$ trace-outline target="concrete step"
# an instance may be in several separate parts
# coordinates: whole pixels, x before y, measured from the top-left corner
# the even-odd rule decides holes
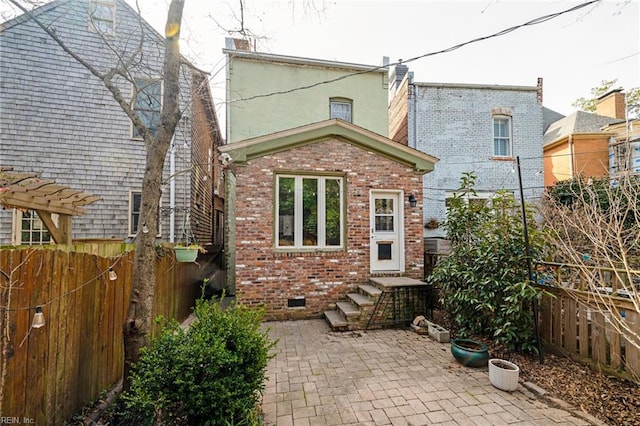
[[[340,313],[336,310],[330,310],[328,311],[324,311],[324,318],[328,321],[330,325],[333,330],[342,329],[348,328],[348,323]]]
[[[365,284],[358,287],[361,292],[366,295],[374,299],[377,299],[382,293],[382,291],[378,288],[368,284]]]
[[[350,300],[358,306],[360,307],[367,306],[371,306],[375,303],[374,302],[370,297],[362,294],[356,293],[351,293],[347,294],[347,296]]]
[[[339,311],[343,314],[347,321],[351,318],[355,318],[357,319],[360,315],[360,311],[358,307],[353,304],[349,302],[337,302],[336,305]]]

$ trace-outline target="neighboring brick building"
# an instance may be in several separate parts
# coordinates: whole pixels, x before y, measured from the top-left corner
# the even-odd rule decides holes
[[[432,170],[436,159],[347,122],[334,119],[226,145],[220,148],[230,164],[226,173],[236,183],[231,186],[227,201],[236,214],[231,222],[235,269],[227,274],[233,276],[238,302],[249,305],[265,305],[267,319],[314,318],[373,276],[402,276],[423,279],[422,207],[410,207],[408,194],[420,194],[423,174]]]
[[[87,214],[74,220],[74,239],[127,239],[135,236],[146,151],[142,139],[136,135],[131,122],[101,81],[69,55],[30,18],[23,15],[0,24],[0,167],[12,167],[15,172],[30,173],[100,196],[102,200],[86,209]],[[56,0],[32,11],[36,17],[51,29],[71,49],[102,72],[127,59],[139,47],[140,37],[144,37],[143,49],[131,61],[139,65],[126,71],[127,78],[115,77],[112,82],[142,115],[144,121],[152,127],[160,114],[164,39],[144,21],[126,2],[119,0]],[[174,185],[167,184],[162,195],[160,239],[181,241],[183,233],[191,232],[202,245],[214,242],[214,183],[218,182],[216,167],[216,145],[223,143],[208,86],[207,74],[186,63],[181,71],[181,107],[185,115],[176,130],[173,157],[166,156],[164,178],[168,181],[172,161],[176,172]],[[8,209],[0,211],[0,244],[23,244],[47,242],[48,238],[34,212]],[[134,84],[138,87],[139,97],[134,99]],[[221,212],[221,199],[215,203]]]
[[[463,172],[473,172],[477,176],[476,189],[479,198],[489,198],[499,190],[508,190],[518,196],[518,176],[516,172],[516,156],[521,157],[521,168],[525,199],[536,200],[543,191],[542,161],[543,113],[540,80],[537,86],[517,86],[439,83],[419,83],[413,81],[413,75],[404,68],[401,72],[402,79],[392,77],[390,89],[392,97],[390,111],[392,131],[389,137],[403,144],[406,137],[407,145],[440,158],[437,169],[424,177],[423,193],[425,223],[441,223],[446,217],[446,199],[452,196],[459,185]],[[443,236],[445,231],[441,228],[425,229],[425,236]],[[402,123],[403,116],[407,117],[406,132]]]

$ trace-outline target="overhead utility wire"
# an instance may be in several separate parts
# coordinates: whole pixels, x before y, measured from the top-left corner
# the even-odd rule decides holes
[[[234,99],[232,102],[247,101],[255,99],[291,93],[297,91],[304,90],[331,83],[355,76],[377,71],[388,67],[411,62],[424,58],[450,52],[461,48],[467,45],[497,37],[507,34],[521,28],[535,25],[543,23],[565,14],[570,13],[588,6],[603,1],[601,0],[593,0],[570,8],[562,11],[538,17],[524,23],[504,29],[496,33],[486,36],[479,37],[441,50],[427,53],[405,60],[400,60],[396,62],[371,68],[366,70],[355,72],[331,79],[322,81],[307,85],[286,90],[256,95],[245,98]]]

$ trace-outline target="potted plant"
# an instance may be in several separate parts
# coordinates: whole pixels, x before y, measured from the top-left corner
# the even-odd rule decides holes
[[[451,353],[458,362],[467,367],[482,367],[486,365],[489,358],[488,353],[488,348],[485,344],[469,339],[456,338],[451,340]]]
[[[517,389],[520,369],[516,364],[502,359],[489,359],[489,378],[492,385],[497,388],[506,391],[513,391]]]
[[[194,262],[196,261],[199,252],[204,252],[203,248],[197,244],[179,244],[174,246],[174,250],[176,258],[176,261],[185,263]]]

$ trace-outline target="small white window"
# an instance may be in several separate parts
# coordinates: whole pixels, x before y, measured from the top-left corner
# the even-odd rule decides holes
[[[14,212],[14,229],[12,241],[13,245],[31,245],[48,244],[52,242],[49,232],[35,211],[31,210],[25,211],[16,210]],[[56,224],[58,219],[58,214],[53,214],[52,219]]]
[[[511,148],[511,118],[507,116],[493,116],[493,123],[494,156],[503,157],[512,157]]]
[[[336,99],[330,99],[330,119],[340,119],[348,122],[352,122],[352,101],[347,99]]]
[[[89,30],[98,33],[111,36],[115,35],[116,11],[115,2],[112,0],[89,0]]]
[[[160,120],[162,96],[162,86],[161,81],[157,79],[141,78],[135,78],[132,90],[134,95],[133,106],[135,111],[142,121],[144,125],[148,128],[154,137]],[[132,138],[139,139],[143,137],[135,126],[132,126]]]

